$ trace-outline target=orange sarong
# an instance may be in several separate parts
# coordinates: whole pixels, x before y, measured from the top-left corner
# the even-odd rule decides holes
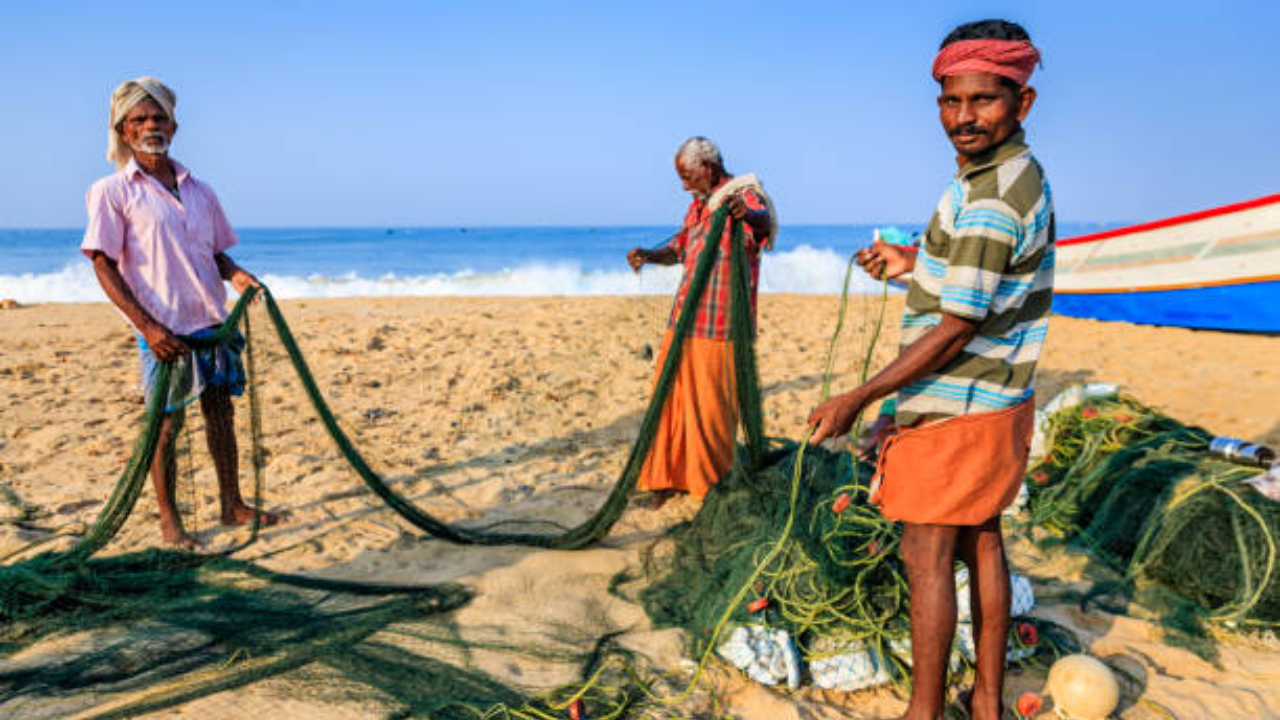
[[[1034,424],[1034,399],[1029,399],[1016,406],[1000,411],[961,416],[904,430],[889,438],[882,447],[869,501],[879,505],[885,518],[913,523],[968,526],[979,525],[1000,514],[1015,498],[1024,476]]]
[[[697,337],[686,338],[678,369],[652,445],[638,480],[640,490],[670,490],[685,491],[700,499],[732,468],[735,450],[736,414],[734,368],[731,342]],[[654,376],[655,387],[663,367],[673,334],[669,329],[664,339]]]

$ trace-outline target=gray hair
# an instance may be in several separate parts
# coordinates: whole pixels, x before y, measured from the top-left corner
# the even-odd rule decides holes
[[[723,162],[720,150],[711,140],[702,136],[693,136],[684,141],[680,146],[676,154],[676,159],[702,167],[716,167],[723,168]]]

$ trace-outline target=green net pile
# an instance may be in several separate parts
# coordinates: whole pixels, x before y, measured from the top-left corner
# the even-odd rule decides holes
[[[1186,425],[1128,398],[1095,399],[1056,414],[1051,420],[1048,456],[1028,474],[1030,524],[1085,546],[1136,583],[1158,586],[1193,604],[1202,618],[1251,626],[1280,626],[1280,574],[1277,570],[1277,546],[1280,541],[1280,504],[1266,498],[1246,481],[1260,472],[1212,458],[1208,452],[1211,435],[1200,428]]]
[[[849,652],[865,653],[883,663],[889,681],[902,692],[910,688],[910,629],[906,573],[898,551],[902,525],[886,520],[868,501],[868,485],[874,467],[854,460],[852,454],[785,442],[773,447],[755,473],[731,473],[710,490],[695,518],[673,528],[663,543],[656,545],[643,568],[646,585],[636,593],[655,625],[684,628],[693,657],[705,657],[725,640],[727,626],[749,623],[786,629],[805,663]],[[1051,622],[1022,616],[1009,630],[1016,665],[1040,666],[1052,657],[1079,649],[1072,634]],[[972,666],[966,654],[953,653],[953,682],[962,682]]]
[[[892,646],[909,637],[905,574],[896,551],[899,529],[865,502],[871,466],[855,464],[849,453],[807,447],[802,462],[792,531],[770,563],[760,566],[786,526],[791,506],[790,497],[799,446],[789,442],[771,450],[756,473],[731,473],[711,490],[695,518],[672,529],[667,542],[656,547],[645,568],[650,583],[638,594],[655,625],[684,627],[696,658],[719,638],[715,632],[727,607],[730,622],[773,622],[788,628],[804,656],[811,657],[815,640],[856,643],[905,663]],[[750,609],[762,598],[769,602],[765,610]],[[744,586],[750,589],[744,598],[736,597]]]

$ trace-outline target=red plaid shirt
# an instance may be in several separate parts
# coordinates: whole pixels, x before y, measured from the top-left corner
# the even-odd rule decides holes
[[[731,237],[731,223],[726,221],[720,240],[720,249],[699,306],[692,334],[697,337],[719,340],[727,340],[730,320]],[[684,303],[699,258],[706,245],[706,235],[710,228],[711,216],[705,200],[695,199],[690,205],[683,224],[684,230],[671,241],[669,247],[678,253],[685,270],[670,315],[670,327],[674,328]],[[744,248],[750,271],[750,318],[754,326],[756,315],[756,297],[759,272],[760,248],[765,238],[756,239],[749,224],[744,224]],[[757,194],[745,189],[740,195],[751,212],[768,212],[765,204]]]

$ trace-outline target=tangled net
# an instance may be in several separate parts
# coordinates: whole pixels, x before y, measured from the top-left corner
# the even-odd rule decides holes
[[[899,531],[865,503],[867,468],[854,466],[850,454],[809,447],[802,461],[800,489],[796,504],[799,520],[774,560],[761,568],[765,553],[777,542],[791,506],[787,495],[799,447],[789,443],[771,451],[761,472],[730,474],[712,489],[695,518],[671,530],[668,547],[658,546],[645,569],[652,581],[638,594],[655,625],[684,627],[696,654],[705,653],[724,609],[744,584],[751,589],[747,601],[768,598],[777,616],[803,644],[820,636],[860,641],[888,650],[889,641],[908,638],[905,576],[895,552]],[[760,621],[759,615],[748,609],[750,602],[732,604],[732,622]],[[853,498],[839,514],[831,509],[840,496]],[[855,481],[860,469],[864,483]]]
[[[1280,627],[1280,575],[1277,571],[1280,507],[1245,481],[1260,473],[1209,456],[1210,433],[1181,423],[1128,397],[1089,400],[1080,406],[1059,412],[1050,420],[1050,453],[1029,474],[1030,503],[1027,523],[1083,545],[1139,585],[1156,585],[1187,601],[1194,615],[1206,620],[1248,627]]]
[[[784,443],[767,454],[761,471],[731,474],[711,489],[696,517],[674,528],[645,562],[646,585],[636,593],[655,625],[684,628],[694,657],[710,653],[723,635],[723,623],[759,623],[787,629],[804,661],[810,662],[854,649],[884,660],[889,681],[904,693],[910,686],[910,630],[906,574],[897,550],[902,525],[884,519],[867,501],[870,465],[855,462],[849,452],[839,452]],[[1060,654],[1079,649],[1071,633],[1051,622],[1023,616],[1010,627],[1010,647],[1019,666],[1040,666]],[[798,459],[800,479],[793,528],[778,545],[792,505],[788,497]],[[956,683],[973,668],[967,656],[956,652],[952,672]]]

